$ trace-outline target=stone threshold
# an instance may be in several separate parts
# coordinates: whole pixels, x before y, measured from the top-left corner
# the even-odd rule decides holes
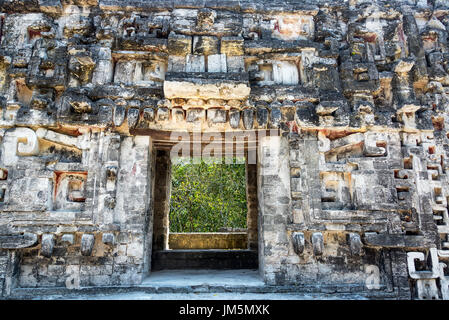
[[[110,286],[108,287],[85,287],[78,290],[71,290],[64,288],[20,288],[14,289],[9,297],[2,297],[0,299],[11,300],[67,300],[78,299],[87,300],[91,298],[97,298],[103,296],[106,300],[108,296],[129,294],[131,298],[133,294],[153,295],[153,299],[158,299],[157,295],[163,296],[169,294],[227,294],[231,293],[240,294],[275,294],[308,295],[312,294],[317,297],[325,298],[332,296],[338,298],[345,299],[349,296],[360,297],[364,299],[381,300],[396,300],[398,297],[396,292],[371,292],[354,290],[358,287],[345,287],[335,288],[335,286],[324,287],[308,286],[270,286],[254,287],[250,288],[241,286],[237,287],[207,286],[183,287],[167,287],[119,286]]]
[[[397,299],[397,291],[388,291],[385,287],[378,290],[368,291],[364,285],[318,285],[314,284],[306,285],[267,285],[259,278],[257,270],[243,270],[171,270],[155,271],[139,285],[129,286],[108,286],[82,287],[78,289],[69,289],[61,287],[15,288],[7,299],[44,300],[89,299],[89,297],[103,297],[108,300],[107,296],[123,295],[129,294],[130,298],[141,295],[156,295],[152,298],[157,299],[157,295],[172,294],[199,294],[222,293],[255,294],[286,294],[305,295],[312,294],[320,296],[324,299],[329,296],[341,297],[341,299],[347,299],[348,295],[358,296],[367,299]]]

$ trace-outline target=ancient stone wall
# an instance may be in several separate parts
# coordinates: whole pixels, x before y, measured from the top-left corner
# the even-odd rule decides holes
[[[259,271],[266,284],[296,286],[297,290],[363,292],[371,296],[407,299],[449,299],[449,269],[448,163],[449,55],[448,47],[449,3],[445,0],[351,0],[217,1],[213,0],[155,1],[79,0],[0,0],[0,294],[6,297],[17,287],[66,287],[135,285],[150,272],[154,213],[167,207],[154,194],[167,194],[166,186],[155,184],[158,151],[176,147],[169,137],[175,132],[177,136],[190,138],[201,131],[203,144],[214,136],[219,142],[226,134],[247,135],[257,149],[257,162],[248,176],[252,217],[258,202],[257,233],[253,222],[249,246],[253,249],[258,235]],[[265,135],[270,129],[278,134]]]

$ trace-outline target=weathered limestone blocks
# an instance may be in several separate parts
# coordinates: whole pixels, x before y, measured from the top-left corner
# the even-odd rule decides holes
[[[220,43],[218,37],[204,36],[200,36],[190,37],[179,35],[172,33],[169,37],[169,51],[170,55],[168,61],[168,72],[204,72],[213,73],[218,72],[227,73],[225,72],[238,73],[244,71],[243,49],[243,39],[236,37],[224,37],[221,43],[221,52],[219,51]]]
[[[285,15],[275,16],[273,20],[271,20],[273,30],[272,35],[275,38],[285,40],[302,40],[313,39],[315,30],[314,21],[313,15],[301,15]],[[313,13],[316,14],[317,10]]]
[[[203,55],[194,55],[188,54],[186,58],[186,63],[185,72],[204,72],[206,71],[205,58]]]
[[[247,249],[248,245],[247,236],[246,232],[233,232],[231,233],[220,232],[216,233],[169,233],[168,246],[165,248],[176,249]],[[161,238],[162,243],[168,240]]]
[[[45,279],[44,282],[48,287],[66,287],[70,289],[78,289],[82,286],[91,285],[103,285],[112,284],[129,283],[133,281],[138,282],[138,274],[132,275],[130,274],[139,272],[137,268],[130,267],[128,271],[129,264],[133,264],[133,259],[139,259],[137,255],[136,246],[133,239],[126,233],[118,233],[118,238],[116,232],[105,232],[102,234],[63,234],[62,236],[58,234],[45,234],[50,238],[54,238],[54,246],[52,252],[51,259],[35,258],[29,255],[25,255],[24,259],[24,263],[20,268],[19,282],[22,287],[35,287],[38,283],[38,277]],[[84,260],[89,259],[93,260],[98,259],[104,262],[100,264],[97,263],[92,265],[80,262],[80,256],[87,254]],[[125,259],[117,259],[116,263],[111,256],[115,252],[125,255]],[[61,264],[57,262],[62,256],[69,261],[65,264]],[[41,253],[43,252],[45,241],[42,242]],[[96,237],[102,241],[92,242]],[[133,257],[127,260],[126,253]],[[32,266],[39,266],[29,268],[28,262]],[[113,271],[113,263],[115,264]]]
[[[216,78],[209,79],[205,76],[200,78],[197,74],[195,78],[186,74],[167,74],[166,80],[164,83],[164,94],[166,98],[171,99],[177,98],[192,99],[227,99],[246,100],[250,93],[250,88],[247,81],[244,77],[237,77],[229,78],[222,75],[222,79],[219,83]]]
[[[213,55],[209,55],[208,57],[208,61],[207,68],[208,72],[227,72],[226,55],[222,54],[215,54]]]
[[[364,239],[366,245],[395,248],[415,248],[425,246],[429,244],[428,240],[421,236],[409,236],[401,234],[386,234],[366,233]]]
[[[7,297],[11,295],[12,290],[16,287],[17,283],[17,278],[18,270],[21,259],[21,255],[17,251],[11,250],[0,250],[0,297]]]
[[[194,24],[201,10],[175,10],[172,17],[163,13],[152,18],[139,14],[130,18],[122,18],[116,27],[112,21],[97,19],[95,23],[105,26],[111,30],[116,28],[120,39],[133,39],[138,36],[144,39],[167,40],[168,48],[161,47],[161,54],[157,55],[154,47],[127,46],[122,42],[112,50],[103,44],[92,47],[91,54],[86,54],[88,48],[84,45],[68,46],[69,66],[75,79],[68,86],[88,85],[90,81],[95,85],[103,85],[115,80],[117,84],[141,86],[156,86],[162,83],[164,76],[164,70],[183,72],[187,71],[242,72],[245,68],[244,64],[265,52],[276,52],[280,56],[263,60],[272,61],[271,66],[262,62],[256,75],[264,77],[255,82],[268,84],[293,85],[316,86],[323,91],[329,90],[340,91],[337,63],[338,50],[334,51],[336,38],[323,38],[324,46],[318,44],[321,35],[315,39],[312,31],[320,31],[327,26],[320,24],[311,28],[309,34],[306,30],[319,10],[315,9],[299,9],[293,14],[274,14],[269,25],[264,25],[261,18],[254,19],[244,18],[244,25],[247,30],[244,37],[233,35],[220,38],[214,35],[196,34],[187,28],[182,28],[182,33],[168,32],[171,24],[178,16],[192,22],[191,27],[205,28],[203,24]],[[348,82],[344,87],[347,95],[351,95],[353,89],[357,93],[371,91],[378,98],[390,100],[391,96],[387,84],[382,85],[382,97],[378,97],[377,86],[368,83],[377,81],[373,67],[382,62],[395,63],[407,57],[407,46],[415,45],[404,40],[403,33],[406,32],[411,42],[414,31],[407,27],[404,32],[397,22],[398,14],[395,10],[388,13],[381,10],[381,18],[371,17],[369,11],[349,24],[350,44],[357,44],[359,51],[350,52],[350,59],[343,59],[341,75],[344,83],[355,77],[359,82],[360,88],[355,87]],[[325,103],[333,104],[338,102],[322,100],[318,109],[321,126],[341,125],[348,124],[346,119],[339,120],[336,116],[340,109],[334,110]],[[373,124],[384,119],[384,115],[370,106],[370,112],[358,111],[365,120],[352,122],[353,125]],[[444,78],[443,68],[438,53],[429,52],[429,62]],[[87,16],[78,9],[70,8],[69,13],[82,18],[73,21],[74,25],[80,23],[80,34],[84,35],[83,22]],[[17,67],[23,66],[26,60],[26,49],[22,59],[13,54]],[[270,39],[274,36],[301,39],[294,43],[282,40]],[[263,40],[249,41],[248,34],[264,35]],[[153,60],[149,63],[141,58],[145,56],[155,57],[154,53],[163,60]],[[415,72],[422,66],[422,53],[417,63],[410,72]],[[424,22],[435,29],[438,22]],[[65,19],[63,23],[63,28],[67,27],[71,20]],[[390,54],[388,50],[392,51],[400,49],[400,53]],[[293,32],[304,33],[306,40],[300,35]],[[252,56],[242,58],[243,52]],[[197,59],[200,63],[186,63]],[[386,81],[393,77],[379,77]],[[29,16],[31,20],[41,18]],[[415,56],[419,53],[413,48]],[[392,46],[397,49],[390,49],[390,41]],[[211,26],[216,26],[215,19]],[[344,50],[339,54],[346,55]],[[175,29],[182,27],[180,23]],[[382,71],[385,75],[390,71]],[[409,122],[416,121],[412,117]],[[389,34],[389,28],[394,31]],[[169,53],[168,57],[163,55]]]
[[[30,59],[26,81],[29,87],[33,87],[58,88],[56,89],[64,88],[67,80],[67,58],[66,53],[67,49],[64,45],[60,45],[54,40],[45,41],[42,39],[38,39],[33,46],[33,53]]]

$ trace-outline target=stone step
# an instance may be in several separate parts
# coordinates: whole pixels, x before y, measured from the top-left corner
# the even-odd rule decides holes
[[[345,284],[335,285],[317,285],[313,283],[305,285],[271,285],[264,283],[257,269],[241,269],[225,270],[197,269],[195,270],[172,270],[152,271],[143,279],[141,284],[135,285],[107,286],[97,286],[81,287],[77,289],[70,289],[63,287],[15,288],[7,299],[31,299],[36,300],[77,299],[89,299],[93,298],[100,299],[140,299],[148,294],[153,300],[172,294],[179,298],[179,294],[206,294],[211,293],[256,294],[316,294],[324,298],[328,295],[344,295],[351,294],[360,297],[375,298],[379,296],[383,299],[396,297],[397,291],[386,292],[387,288],[383,286],[378,290],[368,290],[364,284],[352,285]]]
[[[190,250],[184,249],[180,250],[163,250],[153,252],[152,259],[152,270],[185,269],[258,269],[258,258],[257,251],[251,250],[235,250],[213,249],[188,249]]]
[[[290,293],[303,294],[318,294],[323,298],[327,295],[342,295],[349,294],[358,296],[356,299],[363,297],[370,299],[397,299],[397,292],[385,292],[385,287],[380,290],[368,291],[364,286],[350,285],[342,285],[338,286],[334,285],[322,286],[311,285],[303,286],[281,286],[259,285],[249,286],[244,283],[241,285],[210,285],[206,284],[200,285],[163,286],[150,284],[131,286],[125,286],[83,287],[77,290],[72,290],[60,287],[26,288],[19,288],[13,289],[11,295],[0,299],[10,299],[14,300],[18,299],[33,300],[88,299],[93,296],[102,299],[121,299],[114,296],[121,295],[129,295],[129,299],[136,299],[134,295],[154,294],[153,299],[158,299],[157,295],[172,294],[228,293],[239,294],[248,294],[252,293],[259,294],[286,294]]]

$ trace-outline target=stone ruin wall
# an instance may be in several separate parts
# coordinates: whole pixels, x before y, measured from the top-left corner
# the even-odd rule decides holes
[[[298,291],[357,292],[370,296],[406,299],[449,299],[449,219],[448,215],[449,121],[449,4],[446,0],[254,1],[183,0],[179,1],[62,0],[4,0],[0,2],[0,146],[0,293],[5,299],[18,288],[138,285],[150,270],[153,210],[159,206],[153,195],[159,187],[154,184],[156,151],[151,132],[193,129],[198,124],[204,132],[244,131],[278,129],[281,136],[259,139],[257,188],[260,274],[268,285],[296,286]]]

